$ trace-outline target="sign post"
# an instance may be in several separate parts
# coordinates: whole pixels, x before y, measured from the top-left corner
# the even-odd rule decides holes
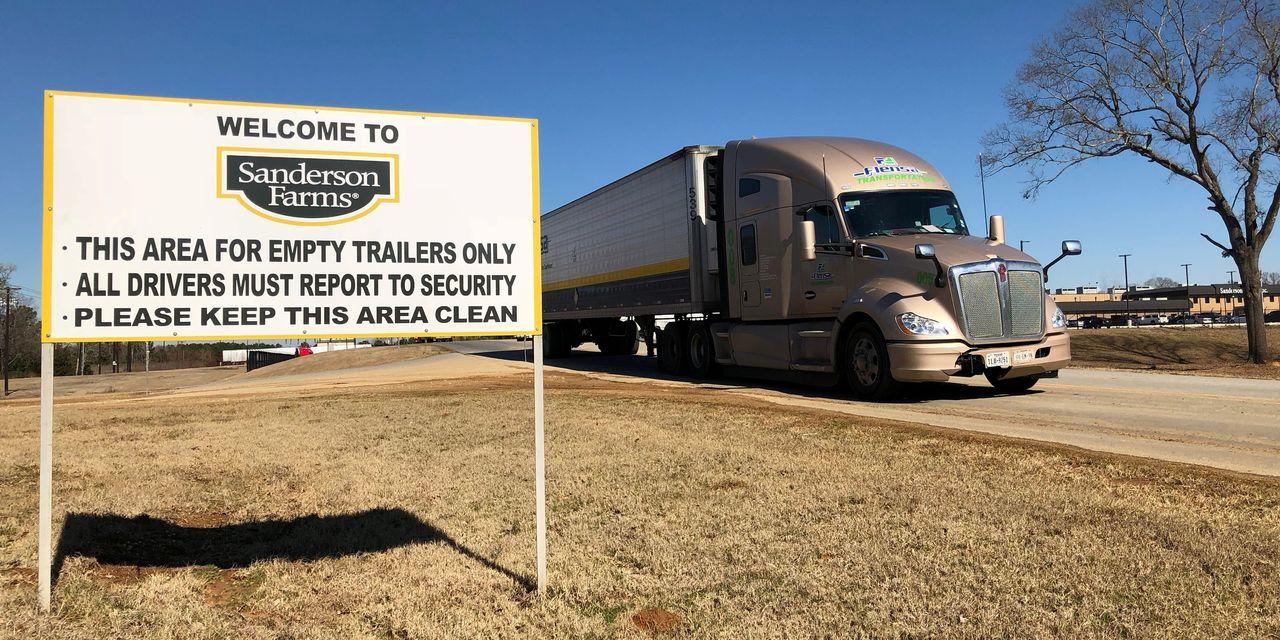
[[[537,587],[539,593],[545,593],[547,578],[546,556],[547,552],[546,529],[544,438],[544,392],[542,338],[541,334],[533,336],[535,432],[535,461],[536,545]]]
[[[48,611],[51,603],[52,531],[52,458],[53,436],[52,424],[53,416],[53,343],[43,342],[41,349],[41,383],[39,453],[40,472],[39,477],[38,566],[39,600],[41,610]]]
[[[39,557],[40,607],[49,610],[51,586],[52,499],[53,347],[58,342],[235,340],[532,335],[535,341],[535,449],[538,588],[545,589],[546,577],[537,122],[529,119],[49,91],[44,94],[44,185]]]

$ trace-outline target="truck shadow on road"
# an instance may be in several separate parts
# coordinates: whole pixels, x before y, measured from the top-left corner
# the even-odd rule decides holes
[[[63,561],[72,556],[92,558],[100,563],[149,568],[175,568],[212,565],[222,569],[242,568],[262,560],[308,561],[381,551],[414,544],[444,544],[464,556],[511,579],[528,591],[535,589],[532,580],[479,554],[441,530],[401,508],[369,510],[341,515],[310,515],[284,520],[272,519],[208,527],[186,526],[146,515],[127,517],[114,514],[67,513],[54,558],[52,575],[56,583]]]
[[[729,375],[707,380],[669,374],[658,370],[656,359],[651,357],[606,355],[597,352],[575,350],[571,357],[546,360],[547,365],[578,372],[607,374],[654,380],[674,381],[768,390],[799,397],[830,400],[854,401],[846,392],[829,381],[825,383],[803,382],[783,376],[761,377],[730,371]],[[1008,395],[989,386],[984,381],[980,385],[943,382],[908,384],[898,397],[882,402],[890,404],[913,404],[941,400],[982,400]],[[522,349],[469,352],[473,355],[512,361],[531,361],[528,352]],[[1033,396],[1045,392],[1034,389],[1015,395]],[[976,380],[983,380],[980,375]]]

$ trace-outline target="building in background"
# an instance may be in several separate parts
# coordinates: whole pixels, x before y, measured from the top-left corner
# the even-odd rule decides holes
[[[1134,301],[1157,300],[1180,300],[1189,302],[1190,312],[1194,314],[1209,313],[1234,316],[1244,314],[1243,289],[1239,283],[1224,284],[1198,285],[1155,288],[1130,292],[1123,297]],[[1280,285],[1263,285],[1263,299],[1264,313],[1280,309]]]
[[[1226,316],[1243,315],[1244,302],[1241,285],[1228,283],[1154,288],[1145,286],[1131,286],[1127,293],[1121,286],[1104,289],[1094,286],[1055,289],[1049,294],[1069,318],[1092,316],[1107,317],[1129,315],[1135,317],[1150,316],[1165,317],[1183,314],[1210,314]],[[1280,286],[1266,285],[1263,294],[1264,312],[1280,310]]]

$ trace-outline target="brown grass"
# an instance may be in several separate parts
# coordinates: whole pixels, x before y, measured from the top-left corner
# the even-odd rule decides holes
[[[319,389],[276,395],[82,402],[59,407],[55,478],[62,560],[52,616],[35,614],[36,408],[22,405],[0,408],[0,636],[93,639],[121,637],[216,638],[703,637],[1261,637],[1280,629],[1280,484],[1272,480],[774,406],[698,390],[651,390],[553,373],[548,379],[548,447],[551,592],[543,599],[527,590],[533,573],[532,420],[528,376],[490,377],[334,393]]]
[[[320,373],[369,366],[376,366],[429,357],[449,351],[442,346],[424,343],[394,346],[387,346],[320,353],[292,359],[249,372],[247,377],[269,377],[309,373]]]
[[[244,373],[244,365],[224,366],[165,370],[146,373],[139,371],[128,373],[109,373],[97,375],[71,376],[57,376],[54,381],[57,397],[108,394],[142,394],[163,392],[226,380]],[[18,379],[11,381],[11,395],[0,402],[27,399],[39,399],[40,377]]]
[[[1163,372],[1271,379],[1280,379],[1280,366],[1250,364],[1246,362],[1247,338],[1243,327],[1209,328],[1142,327],[1136,328],[1071,331],[1073,366],[1155,370]],[[1268,326],[1268,344],[1273,357],[1280,357],[1280,327]]]

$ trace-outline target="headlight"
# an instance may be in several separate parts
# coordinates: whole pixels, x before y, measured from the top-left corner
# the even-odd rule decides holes
[[[1065,315],[1060,308],[1056,308],[1051,320],[1051,324],[1053,328],[1065,328],[1067,323],[1066,320]]]
[[[938,321],[909,312],[901,314],[896,317],[897,323],[899,327],[904,333],[912,335],[947,335],[949,330]]]

